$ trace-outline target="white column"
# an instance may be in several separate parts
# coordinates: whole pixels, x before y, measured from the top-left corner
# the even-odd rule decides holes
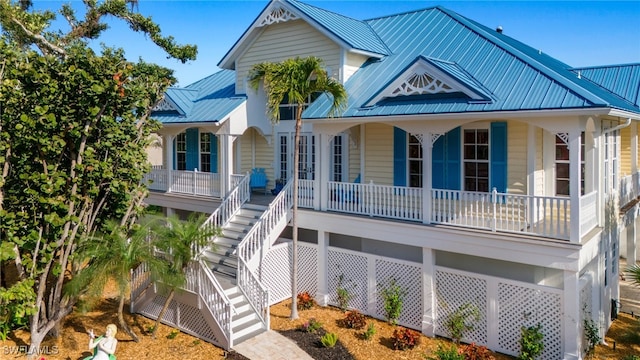
[[[364,123],[360,125],[360,139],[359,143],[360,151],[360,164],[361,184],[365,184],[365,176],[366,166],[365,168],[366,163],[365,159],[366,159],[365,155],[366,149],[366,123],[365,125]]]
[[[580,243],[580,214],[581,206],[580,202],[581,194],[581,146],[580,131],[573,131],[568,134],[569,138],[568,142],[570,161],[570,205],[571,209],[570,214],[570,241],[574,243]]]
[[[320,306],[327,306],[329,301],[328,280],[328,255],[329,237],[329,233],[321,230],[317,231],[317,239],[318,243],[317,250],[318,251],[317,256],[317,291],[315,297],[315,299]]]
[[[630,153],[631,165],[631,173],[634,174],[638,172],[638,126],[637,122],[632,122],[630,126],[631,137],[630,138],[630,147],[631,155]]]
[[[173,180],[172,179],[172,172],[174,168],[174,162],[173,164],[174,154],[174,136],[170,135],[166,135],[163,142],[166,146],[166,161],[167,167],[165,171],[167,172],[167,182],[166,191],[171,193],[172,184]]]
[[[423,184],[422,221],[425,224],[429,224],[431,217],[431,208],[432,200],[431,196],[432,184],[432,151],[433,143],[432,139],[433,137],[431,132],[428,131],[423,134],[422,140],[423,160],[422,172],[423,180]]]
[[[320,210],[325,211],[327,210],[328,192],[328,185],[330,170],[330,142],[331,136],[327,134],[318,134],[319,138],[320,150],[320,169],[319,173],[316,173],[318,181],[319,195],[319,206]]]
[[[423,294],[423,306],[422,333],[430,337],[435,337],[436,319],[437,314],[436,299],[435,263],[435,250],[428,248],[422,248],[422,272]]]
[[[235,136],[224,134],[225,135],[220,135],[221,155],[219,158],[220,166],[220,197],[225,198],[227,194],[231,189],[231,176],[233,172],[233,141],[235,138]]]
[[[564,270],[564,289],[563,300],[564,314],[562,319],[564,331],[563,335],[564,353],[563,360],[577,360],[581,358],[582,338],[580,328],[582,324],[581,319],[581,311],[579,295],[579,275],[577,271]]]

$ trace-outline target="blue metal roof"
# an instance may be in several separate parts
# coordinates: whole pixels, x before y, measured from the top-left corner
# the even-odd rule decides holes
[[[246,96],[237,96],[235,93],[235,71],[223,70],[200,80],[183,88],[171,88],[166,91],[165,95],[182,110],[183,114],[176,112],[165,111],[152,113],[152,117],[164,124],[177,123],[217,122],[222,120],[246,101]]]
[[[614,94],[619,96],[635,105],[640,107],[640,64],[635,64],[612,65],[604,66],[598,66],[578,68],[572,68],[573,72],[589,80]]]
[[[376,54],[385,55],[389,55],[389,50],[374,31],[366,22],[354,19],[294,0],[286,0],[286,2],[305,14],[312,20],[351,46],[352,48]]]
[[[371,61],[362,66],[345,84],[349,97],[349,105],[341,116],[346,117],[476,112],[611,107],[639,113],[639,108],[584,78],[580,78],[565,64],[518,41],[441,7],[434,7],[422,10],[373,19],[366,21],[390,50],[391,54],[381,60]],[[445,98],[441,100],[416,97],[416,102],[382,102],[372,107],[365,107],[366,102],[380,91],[382,84],[388,84],[400,75],[415,58],[420,57],[437,59],[442,63],[454,64],[460,71],[456,78],[465,84],[465,76],[473,79],[494,96],[491,102],[479,103]],[[321,97],[304,112],[304,118],[325,118],[330,104],[326,97]],[[449,67],[449,74],[455,75],[454,67]]]

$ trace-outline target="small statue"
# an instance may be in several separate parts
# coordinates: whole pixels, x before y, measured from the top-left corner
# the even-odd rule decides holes
[[[114,338],[117,332],[117,327],[113,324],[109,324],[106,328],[106,332],[104,336],[96,337],[92,329],[88,332],[90,337],[89,344],[89,349],[94,349],[94,353],[93,356],[88,357],[83,360],[117,360],[114,354],[116,349],[117,343],[117,339]]]

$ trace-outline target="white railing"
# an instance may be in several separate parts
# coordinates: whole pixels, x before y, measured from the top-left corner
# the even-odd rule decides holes
[[[151,283],[151,276],[148,267],[147,263],[141,263],[138,267],[130,272],[130,312],[133,313],[134,311],[134,304],[138,298],[142,293]]]
[[[623,177],[620,182],[620,205],[623,206],[634,200],[640,196],[640,173],[635,173],[635,174]]]
[[[596,227],[598,223],[597,218],[597,193],[598,192],[594,191],[590,193],[581,196],[580,205],[581,203],[580,216],[580,235],[583,236]]]
[[[305,208],[313,208],[315,184],[315,180],[308,180],[300,179],[298,185],[298,206]]]
[[[566,197],[538,196],[520,195],[499,193],[495,190],[489,193],[452,190],[431,189],[431,222],[500,231],[527,233],[563,239],[569,239],[570,233],[570,200]]]
[[[236,188],[241,181],[245,178],[245,175],[241,174],[232,174],[231,177],[231,187],[232,189]]]
[[[383,185],[334,182],[328,182],[328,189],[327,210],[366,215],[405,220],[418,221],[422,221],[422,188],[415,188]]]
[[[207,308],[218,324],[224,334],[226,344],[222,344],[231,347],[231,334],[232,316],[235,311],[229,298],[225,295],[224,291],[215,278],[212,272],[202,260],[195,265],[199,267],[194,272],[198,274],[197,281],[197,292],[201,300]]]
[[[250,175],[246,174],[238,183],[213,213],[209,217],[202,226],[214,230],[223,227],[250,197],[250,188],[249,184],[250,180]],[[201,251],[197,251],[198,255]]]
[[[168,192],[207,196],[217,197],[221,196],[220,188],[221,182],[220,174],[194,171],[185,171],[161,169],[152,169],[150,173],[144,176],[150,190],[164,191]]]
[[[238,272],[237,281],[238,285],[262,321],[268,328],[269,324],[268,304],[269,302],[268,292],[255,275],[247,265],[255,254],[262,248],[267,247],[266,240],[270,238],[271,233],[276,226],[287,214],[292,205],[292,183],[290,180],[270,204],[268,208],[262,215],[237,247],[238,261]]]

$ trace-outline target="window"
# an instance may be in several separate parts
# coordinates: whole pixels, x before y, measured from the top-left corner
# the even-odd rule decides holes
[[[302,134],[300,135],[299,158],[299,162],[298,173],[299,179],[314,180],[315,152],[315,137],[311,135]],[[288,164],[293,162],[293,146],[289,146],[294,140],[294,135],[282,133],[278,136],[279,141],[278,164],[279,166],[278,173],[281,179],[285,180],[290,178],[292,168]]]
[[[280,120],[295,120],[296,118],[297,104],[289,104],[288,96],[285,97],[279,107],[280,109]],[[305,108],[314,101],[316,100],[321,93],[315,93],[309,97],[306,102],[302,107]]]
[[[409,134],[408,145],[408,154],[407,158],[408,162],[408,180],[409,187],[423,187],[423,159],[422,146],[419,140],[413,135]]]
[[[200,133],[200,170],[203,172],[211,172],[211,133]]]
[[[489,192],[489,129],[465,129],[463,136],[463,160],[464,182],[464,190],[468,191]]]
[[[337,182],[343,182],[346,176],[346,167],[345,163],[346,157],[345,136],[341,134],[335,136],[332,140],[331,153],[331,169],[330,180]]]
[[[609,193],[618,188],[618,170],[619,130],[607,132],[604,136],[604,174],[605,172],[604,183],[605,193]],[[603,121],[603,131],[613,127],[616,123],[609,121]]]
[[[284,180],[288,179],[288,140],[288,135],[280,135],[279,158],[280,179]]]
[[[569,146],[560,135],[556,135],[555,148],[556,172],[556,195],[570,196],[570,179]],[[585,164],[584,133],[582,133],[580,138],[581,144],[581,194],[584,194],[585,190]]]
[[[184,132],[177,135],[175,140],[176,146],[176,170],[186,170],[186,133]]]

